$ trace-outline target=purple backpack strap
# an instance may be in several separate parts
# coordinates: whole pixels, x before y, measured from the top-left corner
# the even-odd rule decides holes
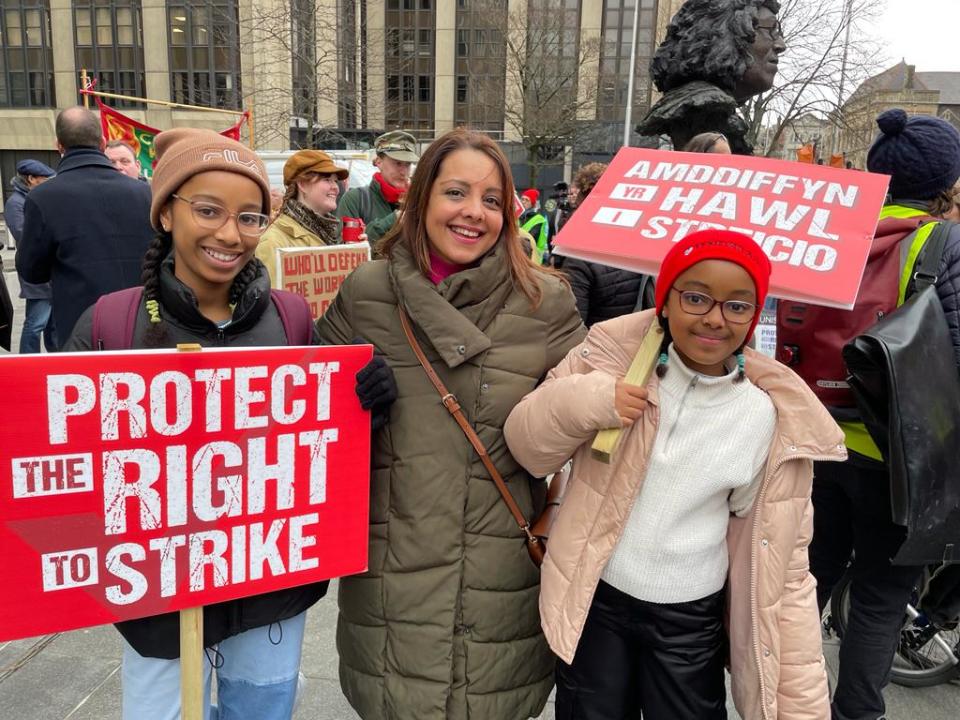
[[[91,346],[93,350],[122,350],[131,349],[133,345],[136,318],[143,295],[143,286],[138,286],[107,294],[100,297],[95,304],[92,319]]]
[[[271,289],[271,297],[281,319],[287,339],[288,345],[310,345],[312,340],[313,326],[313,320],[309,306],[302,296],[287,291]]]

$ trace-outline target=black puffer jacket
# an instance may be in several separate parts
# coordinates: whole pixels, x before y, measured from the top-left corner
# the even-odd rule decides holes
[[[960,224],[952,224],[943,252],[938,273],[938,278],[935,287],[947,320],[957,365],[960,369]]]
[[[282,346],[288,344],[280,317],[270,298],[270,282],[265,269],[260,263],[260,272],[241,297],[234,311],[235,321],[222,330],[198,312],[196,297],[173,275],[173,257],[169,256],[161,265],[160,284],[160,311],[167,334],[165,346],[172,347],[179,343],[198,343],[205,347]],[[211,605],[204,606],[204,646],[209,647],[240,632],[289,619],[305,611],[325,595],[328,583],[322,582]],[[117,628],[134,649],[143,656],[173,659],[179,656],[179,613],[169,613],[116,624]],[[92,308],[88,308],[80,317],[64,351],[87,351],[92,349]],[[142,306],[135,325],[133,347],[144,347],[144,336],[149,327],[149,316]],[[317,344],[316,329],[312,343]]]
[[[608,266],[572,258],[568,258],[563,262],[562,269],[568,276],[584,324],[589,327],[598,322],[607,320],[642,309],[653,307],[653,279],[648,276]],[[643,290],[643,302],[637,304]]]

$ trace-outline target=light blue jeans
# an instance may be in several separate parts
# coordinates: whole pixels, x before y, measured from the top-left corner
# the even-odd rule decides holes
[[[291,720],[297,694],[302,643],[306,616],[305,612],[290,619],[247,631],[222,641],[219,645],[206,651],[209,659],[223,664],[214,669],[209,661],[204,664],[205,702],[204,720]],[[122,720],[180,720],[180,661],[143,657],[124,641],[122,668]],[[212,706],[210,700],[212,675],[215,670],[217,677],[218,706]]]

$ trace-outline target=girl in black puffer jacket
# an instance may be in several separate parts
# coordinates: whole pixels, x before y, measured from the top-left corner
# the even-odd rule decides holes
[[[154,177],[151,221],[158,233],[143,258],[143,293],[129,348],[172,348],[186,342],[209,346],[278,346],[301,343],[316,336],[305,301],[295,296],[272,302],[269,279],[263,265],[253,257],[258,241],[269,221],[270,196],[266,170],[258,157],[245,146],[209,131],[180,128],[159,134],[156,143],[158,161]],[[207,707],[204,717],[210,717],[209,698],[212,662],[216,659],[220,720],[290,720],[297,691],[305,611],[326,593],[326,581],[204,607],[204,644],[212,661],[205,666]],[[167,720],[180,716],[179,616],[172,613],[117,624],[125,640],[122,672],[123,720]],[[92,307],[81,316],[65,350],[80,351],[103,347],[103,337],[94,338]],[[288,337],[277,307],[294,308],[301,302],[300,323],[289,323],[298,336]]]

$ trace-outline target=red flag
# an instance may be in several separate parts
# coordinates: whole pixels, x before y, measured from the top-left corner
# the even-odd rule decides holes
[[[102,131],[106,141],[121,140],[131,147],[140,163],[146,177],[150,177],[156,160],[154,145],[155,136],[162,131],[143,124],[104,104],[98,96],[94,95],[100,115]],[[249,119],[249,111],[244,111],[239,121],[234,125],[220,132],[224,136],[239,142],[242,125]]]

